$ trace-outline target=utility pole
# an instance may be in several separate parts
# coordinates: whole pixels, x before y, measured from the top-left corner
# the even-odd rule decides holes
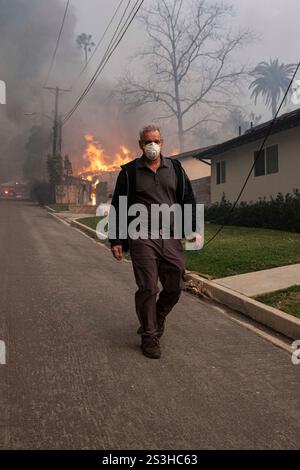
[[[50,175],[51,195],[52,202],[56,202],[56,185],[59,184],[61,177],[60,164],[59,162],[61,158],[62,132],[62,119],[59,115],[59,97],[60,93],[65,92],[69,92],[72,90],[60,89],[57,85],[55,88],[49,87],[44,86],[43,88],[55,93],[55,98],[54,116],[53,125],[53,132],[52,155],[52,163],[50,160],[50,165],[53,171],[52,177]]]
[[[58,152],[61,156],[62,154],[62,121],[63,117],[62,114],[60,114],[58,120],[58,135],[57,139],[58,143]]]
[[[46,89],[55,93],[55,100],[54,117],[53,132],[52,155],[54,157],[56,156],[58,152],[61,153],[62,131],[62,127],[61,123],[62,123],[61,117],[59,117],[59,94],[63,92],[71,92],[71,90],[69,89],[60,89],[57,85],[54,89],[54,87],[46,87],[45,85],[44,89]]]

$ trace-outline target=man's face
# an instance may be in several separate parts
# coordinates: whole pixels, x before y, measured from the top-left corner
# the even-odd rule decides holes
[[[144,150],[144,147],[148,144],[153,142],[157,144],[162,148],[163,144],[163,141],[159,132],[160,131],[150,131],[145,134],[143,138],[139,143],[141,149]]]

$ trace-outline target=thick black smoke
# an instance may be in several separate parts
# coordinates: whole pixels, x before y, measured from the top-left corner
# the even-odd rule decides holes
[[[31,125],[40,124],[41,119],[38,114],[36,117],[24,116],[26,113],[42,113],[42,97],[45,93],[42,88],[58,33],[59,23],[63,14],[64,4],[57,0],[0,0],[0,79],[6,81],[7,91],[7,104],[0,107],[0,177],[2,181],[14,176],[21,175],[25,156],[25,148]],[[55,66],[55,75],[61,84],[71,74],[72,69],[79,58],[79,53],[74,44],[74,36],[75,16],[71,9],[67,19],[60,49]],[[45,106],[48,107],[49,97],[45,97]],[[69,64],[66,71],[66,66],[61,64]]]
[[[49,116],[43,119],[44,132],[51,134],[52,123],[49,117],[53,116],[54,96],[42,88],[44,84],[51,58],[54,49],[66,2],[59,0],[0,0],[0,80],[5,80],[7,87],[7,105],[0,105],[0,182],[23,175],[24,162],[27,157],[28,141],[32,133],[31,127],[42,125],[42,112]],[[64,128],[63,149],[79,166],[85,144],[84,133],[93,133],[96,139],[100,140],[109,154],[114,155],[121,143],[136,148],[137,129],[141,121],[140,115],[125,119],[116,101],[110,97],[116,79],[112,76],[111,83],[106,83],[100,79],[74,117]],[[83,56],[76,44],[76,13],[71,6],[68,13],[57,56],[49,82],[50,86],[58,85],[63,88],[69,88],[83,66]],[[63,95],[60,100],[60,109],[63,114],[70,109],[91,76],[93,69],[91,69],[72,93]],[[103,32],[85,31],[94,35],[95,40]],[[25,116],[26,113],[37,113],[31,116]],[[50,147],[44,149],[45,157]]]

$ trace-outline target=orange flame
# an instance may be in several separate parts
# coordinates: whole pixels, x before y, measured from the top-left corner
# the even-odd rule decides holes
[[[127,163],[132,160],[129,149],[124,146],[125,145],[120,145],[120,152],[116,153],[112,163],[109,162],[110,158],[106,155],[101,143],[96,140],[92,134],[86,134],[85,137],[87,144],[83,157],[86,162],[85,166],[80,172],[80,174],[86,174],[95,175],[104,172],[108,172],[120,170],[120,165]],[[92,180],[92,176],[87,176],[88,179]]]
[[[120,166],[129,162],[132,160],[130,150],[123,145],[120,145],[120,151],[116,153],[113,159],[110,156],[106,155],[104,150],[100,142],[96,140],[92,134],[85,134],[86,148],[83,157],[86,163],[84,167],[78,172],[78,175],[92,183],[92,192],[91,197],[92,205],[96,205],[96,189],[97,185],[102,178],[101,175],[102,175],[120,170]]]

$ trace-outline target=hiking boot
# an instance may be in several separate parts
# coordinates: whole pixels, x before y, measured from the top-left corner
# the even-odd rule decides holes
[[[159,359],[161,356],[161,352],[158,338],[144,337],[143,336],[141,346],[143,354],[148,358],[155,359]]]
[[[142,335],[143,334],[143,330],[141,326],[140,326],[137,331],[137,335]]]
[[[165,327],[166,318],[162,316],[158,315],[157,322],[158,328],[157,333],[158,331],[157,337],[160,338],[161,338],[164,333]],[[143,334],[143,330],[142,326],[140,326],[137,331],[137,335],[141,335]]]

